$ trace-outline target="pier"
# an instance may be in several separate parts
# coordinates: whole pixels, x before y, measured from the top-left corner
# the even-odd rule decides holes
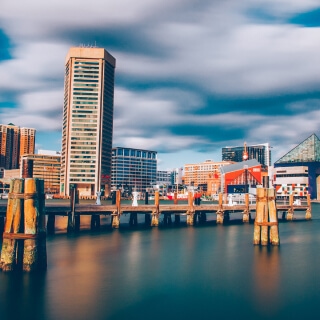
[[[188,201],[178,202],[176,199],[173,204],[159,198],[159,194],[156,192],[154,201],[149,204],[139,204],[137,207],[127,203],[123,203],[120,194],[117,190],[115,199],[109,204],[80,204],[76,194],[72,195],[69,203],[61,204],[52,202],[45,204],[45,213],[47,217],[47,234],[54,233],[56,216],[68,216],[68,222],[67,228],[68,232],[80,231],[80,224],[81,216],[91,216],[91,230],[97,230],[100,226],[100,216],[111,216],[111,228],[119,228],[121,223],[121,216],[124,214],[130,214],[129,225],[134,226],[138,224],[138,216],[144,217],[144,223],[152,227],[159,227],[159,219],[161,216],[163,224],[171,224],[173,215],[175,225],[180,224],[180,216],[186,216],[186,224],[192,226],[195,222],[206,223],[206,214],[210,213],[216,215],[216,223],[221,224],[229,220],[229,213],[237,213],[242,214],[242,219],[243,223],[248,223],[251,219],[251,215],[254,215],[256,211],[256,205],[255,200],[249,198],[249,194],[245,194],[242,201],[233,201],[224,194],[219,194],[216,202],[201,202],[195,201],[193,194],[190,193]],[[281,215],[284,220],[293,220],[294,213],[298,211],[305,212],[305,219],[310,220],[312,216],[311,213],[311,201],[309,196],[305,199],[296,199],[291,195],[283,200],[277,200],[276,205],[277,215]],[[7,207],[7,203],[0,203],[0,230],[3,231],[4,221]]]

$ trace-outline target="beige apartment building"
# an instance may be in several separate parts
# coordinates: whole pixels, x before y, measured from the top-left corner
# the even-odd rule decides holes
[[[65,74],[64,95],[62,141],[60,194],[64,196],[69,196],[71,187],[77,187],[80,196],[95,196],[98,191],[105,188],[107,195],[110,189],[112,151],[113,119],[114,85],[114,79],[116,59],[103,48],[73,47],[68,52],[65,63]]]
[[[184,165],[184,183],[189,186],[193,186],[198,187],[201,189],[206,189],[205,193],[209,195],[216,194],[220,192],[221,182],[221,178],[220,167],[234,163],[233,161],[225,161],[215,162],[211,160],[207,160],[203,162],[195,164],[188,164]]]

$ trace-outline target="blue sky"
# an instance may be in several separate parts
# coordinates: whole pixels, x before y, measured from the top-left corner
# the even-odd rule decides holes
[[[36,128],[36,149],[61,149],[61,138],[64,62],[70,46],[93,45],[106,48],[117,60],[114,108],[115,112],[113,145],[147,149],[158,151],[159,169],[165,170],[209,159],[221,161],[221,147],[269,142],[272,147],[272,160],[275,161],[314,132],[319,136],[320,104],[320,1],[310,0],[233,0],[202,1],[188,0],[136,0],[50,1],[30,0],[24,3],[13,0],[2,0],[0,14],[0,123]]]

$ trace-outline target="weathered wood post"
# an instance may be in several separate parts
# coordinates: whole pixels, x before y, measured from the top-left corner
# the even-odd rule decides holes
[[[154,227],[158,227],[159,223],[159,191],[155,191],[155,197],[154,202],[155,207],[152,213],[151,226]]]
[[[175,190],[174,195],[174,204],[177,205],[178,203],[178,194]]]
[[[10,236],[15,235],[23,231],[23,197],[21,196],[24,192],[24,179],[13,179],[10,183],[9,193],[7,206],[6,219],[4,228],[2,248],[1,255],[1,266],[3,271],[13,271],[16,265],[17,248],[18,244],[18,239]]]
[[[24,210],[24,229],[25,237],[24,244],[23,267],[23,271],[34,271],[38,269],[46,269],[47,265],[46,240],[45,219],[45,204],[44,183],[43,179],[29,178],[25,179]]]
[[[192,193],[190,191],[188,194],[188,208],[189,206],[187,213],[187,225],[192,226],[194,223],[194,197]]]
[[[112,227],[115,228],[119,228],[120,224],[121,205],[121,192],[122,191],[118,190],[116,192],[116,210],[112,215]]]
[[[278,222],[277,211],[275,201],[275,190],[272,188],[257,188],[256,209],[256,216],[254,226],[254,233],[253,244],[258,245],[256,244],[266,245],[270,243],[273,245],[280,245],[278,226]]]
[[[221,193],[219,193],[219,197],[218,202],[219,207],[217,212],[216,215],[217,213],[216,223],[219,224],[223,224],[224,217],[223,204],[223,194]]]
[[[243,222],[248,223],[249,221],[249,194],[247,193],[246,192],[244,200],[245,208],[243,214]]]
[[[293,196],[293,194],[290,194],[289,199],[289,207],[286,217],[287,220],[293,220],[294,212],[293,201],[294,203],[293,199],[294,201]]]
[[[145,213],[145,225],[150,226],[151,224],[151,217],[150,213]],[[147,191],[145,194],[145,204],[148,205],[149,203],[149,195]]]
[[[310,194],[307,194],[307,204],[306,217],[305,215],[306,220],[310,220],[312,219],[311,208],[311,201]]]

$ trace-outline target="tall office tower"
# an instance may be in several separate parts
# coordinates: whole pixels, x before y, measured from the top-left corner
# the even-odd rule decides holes
[[[68,196],[70,192],[70,187],[77,187],[80,196],[93,196],[103,188],[108,195],[110,187],[112,152],[113,114],[114,88],[115,58],[102,48],[73,47],[68,52],[65,63],[65,76],[64,95],[62,141],[60,194]]]
[[[20,128],[10,123],[11,124],[6,125],[0,124],[0,167],[10,170],[11,169],[18,169],[20,162],[20,156],[25,153],[34,153],[35,135],[35,129],[25,128]]]
[[[234,147],[226,147],[222,148],[222,160],[225,161],[230,161],[241,162],[244,160],[243,157],[245,150],[247,155],[247,160],[254,159],[255,159],[261,164],[267,166],[271,166],[271,151],[269,143],[263,143],[265,144],[250,145]]]

